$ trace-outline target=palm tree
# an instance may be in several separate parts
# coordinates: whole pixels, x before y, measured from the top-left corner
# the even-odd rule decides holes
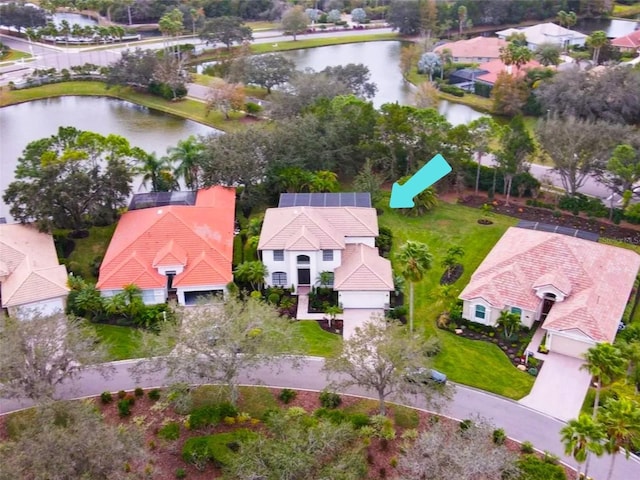
[[[497,322],[498,325],[504,327],[504,335],[507,340],[511,339],[512,337],[521,326],[521,320],[520,316],[507,310],[502,310]]]
[[[445,269],[445,273],[447,273],[457,265],[460,258],[465,255],[464,249],[460,246],[453,246],[448,249],[446,255],[441,264]]]
[[[138,166],[138,171],[144,175],[142,185],[146,188],[147,182],[151,181],[151,192],[169,191],[175,189],[175,180],[171,173],[171,163],[168,157],[164,157],[158,158],[155,152],[142,157],[142,165]],[[172,177],[168,178],[167,174],[168,174]]]
[[[242,282],[249,283],[253,291],[260,291],[265,279],[269,273],[267,267],[260,261],[252,261],[250,262],[244,262],[237,266],[234,274],[236,279]]]
[[[595,378],[596,384],[596,394],[593,407],[593,418],[595,419],[597,414],[600,398],[601,386],[609,384],[618,377],[624,375],[625,369],[625,361],[619,349],[608,343],[600,343],[588,349],[585,355],[586,363],[581,367],[586,370]]]
[[[204,148],[202,144],[193,134],[186,139],[178,141],[177,146],[169,148],[167,152],[171,160],[179,165],[175,168],[174,173],[178,178],[183,178],[188,189],[193,190],[198,190],[199,186],[199,177],[200,165]]]
[[[465,24],[466,24],[467,18],[467,14],[468,14],[466,6],[462,5],[457,9],[459,28],[459,36],[462,36],[463,29]]]
[[[597,66],[600,52],[602,47],[606,45],[608,41],[606,34],[606,32],[599,30],[601,31],[595,31],[587,37],[586,43],[593,51],[593,63]]]
[[[441,80],[443,80],[444,72],[447,66],[451,64],[453,58],[451,50],[447,48],[443,48],[439,53],[440,61],[440,66]]]
[[[578,463],[577,468],[578,478],[580,478],[580,465],[586,461],[585,467],[584,476],[587,479],[589,464],[589,453],[594,453],[600,457],[604,452],[604,448],[600,441],[604,439],[604,431],[601,425],[585,414],[581,414],[577,419],[573,419],[568,422],[566,426],[562,428],[560,432],[566,455],[571,455]]]
[[[407,241],[400,249],[398,253],[398,261],[402,269],[402,276],[410,283],[409,296],[409,316],[410,332],[413,332],[414,308],[414,288],[415,284],[423,279],[426,272],[431,268],[433,259],[432,255],[430,254],[428,245],[420,242],[412,241]]]
[[[536,52],[536,56],[542,65],[547,66],[553,65],[557,66],[560,62],[560,47],[554,44],[550,43],[543,43],[537,48]]]
[[[477,154],[477,166],[475,188],[475,194],[477,195],[479,191],[480,176],[482,159],[484,155],[490,153],[490,148],[493,138],[497,136],[498,129],[492,118],[487,116],[483,116],[469,124],[469,130],[474,142],[474,148]]]
[[[625,450],[626,458],[629,458],[630,452],[635,444],[640,441],[640,406],[637,402],[624,397],[617,399],[609,399],[603,407],[600,413],[599,418],[605,433],[605,439],[604,448],[607,453],[611,455],[611,462],[607,477],[607,480],[612,478],[615,462],[621,449]]]

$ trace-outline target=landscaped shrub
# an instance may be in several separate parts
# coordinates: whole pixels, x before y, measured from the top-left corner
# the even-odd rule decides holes
[[[325,407],[323,407],[314,411],[313,415],[317,418],[322,418],[326,419],[335,424],[339,424],[344,423],[347,419],[347,414],[340,410],[336,410]]]
[[[125,398],[127,394],[124,390],[121,390],[117,392],[117,395],[119,399],[123,399]]]
[[[121,399],[120,401],[119,399],[117,406],[118,412],[120,417],[125,417],[130,415],[131,413],[131,405],[129,399]]]
[[[419,424],[419,416],[416,410],[411,408],[398,405],[394,407],[394,419],[396,427],[405,428],[417,428]]]
[[[218,424],[226,417],[235,417],[238,415],[238,411],[234,406],[227,402],[223,402],[212,406],[206,406],[194,409],[189,416],[189,423],[190,427],[195,429],[207,426],[212,426]]]
[[[462,431],[466,431],[467,430],[473,426],[473,421],[470,419],[464,419],[466,420],[462,420],[459,424],[459,426]]]
[[[387,257],[391,251],[393,243],[393,234],[391,230],[387,227],[380,227],[378,237],[376,237],[375,242],[376,247],[379,249],[380,255]]]
[[[259,105],[253,102],[247,102],[245,105],[245,110],[248,115],[255,116],[261,112],[263,108]]]
[[[149,391],[147,395],[150,400],[155,401],[159,400],[161,396],[161,393],[159,389],[153,389]]]
[[[279,294],[274,292],[275,293],[270,293],[267,298],[267,299],[269,303],[277,306],[279,304],[280,300],[280,296]]]
[[[521,457],[518,462],[518,466],[520,470],[520,475],[519,480],[566,480],[566,474],[563,468],[559,465],[550,464],[542,460],[535,455],[528,454]]]
[[[528,369],[528,373],[533,376],[537,376],[538,374],[538,369],[534,367]]]
[[[113,398],[111,392],[107,391],[101,393],[100,398],[102,403],[105,404],[112,402]]]
[[[363,413],[356,413],[348,415],[348,419],[357,430],[365,426],[369,426],[371,422],[369,416]]]
[[[180,425],[176,422],[170,422],[165,425],[158,430],[158,436],[166,440],[177,440],[180,435]]]
[[[297,394],[297,392],[293,390],[285,388],[280,393],[278,397],[283,403],[287,404],[289,403],[296,398]]]
[[[218,467],[224,466],[228,461],[229,456],[233,453],[238,450],[240,442],[254,438],[259,434],[246,429],[239,429],[232,432],[226,433],[221,433],[207,436],[193,437],[187,440],[184,445],[182,452],[182,457],[184,461],[191,463],[199,469],[203,469],[207,461],[211,461]]]
[[[524,441],[521,445],[521,452],[529,454],[534,452],[534,447],[531,441]]]
[[[492,433],[493,442],[497,445],[503,445],[506,439],[506,434],[504,430],[505,429],[499,428],[495,429]]]
[[[183,468],[177,468],[175,472],[175,477],[178,479],[182,479],[186,478],[187,474],[186,470]]]
[[[319,400],[322,407],[329,408],[331,409],[336,408],[340,405],[342,401],[340,395],[334,392],[330,392],[324,389],[319,396]]]
[[[134,391],[134,395],[139,398],[144,396],[144,390],[140,387],[136,387]]]
[[[465,95],[465,91],[462,89],[458,87],[452,86],[454,85],[441,84],[440,86],[440,90],[445,93],[447,93],[453,95],[457,97],[462,97]]]

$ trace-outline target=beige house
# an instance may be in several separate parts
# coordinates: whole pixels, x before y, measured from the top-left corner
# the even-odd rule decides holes
[[[448,49],[451,53],[452,61],[456,63],[483,63],[500,58],[500,48],[506,46],[508,42],[503,39],[495,37],[475,37],[467,40],[461,40],[440,45],[434,49],[434,52],[441,53],[444,49]]]
[[[293,286],[295,293],[304,292],[318,283],[320,273],[327,272],[334,290],[338,291],[339,303],[345,308],[356,308],[383,309],[389,306],[390,292],[394,290],[391,262],[379,255],[375,242],[378,232],[376,208],[348,206],[293,206],[267,209],[265,216],[258,246],[259,254],[269,273],[264,282],[270,286]]]
[[[580,358],[586,350],[597,343],[614,341],[620,321],[633,288],[640,265],[640,256],[633,251],[559,234],[510,227],[480,265],[459,297],[463,300],[463,318],[494,327],[502,311],[507,310],[520,315],[522,324],[531,327],[538,321],[546,332],[546,346],[550,351]]]
[[[65,266],[59,264],[52,236],[41,232],[31,225],[15,224],[0,224],[0,307],[12,317],[25,318],[37,313],[46,315],[64,311],[69,290],[67,286],[67,272]]]

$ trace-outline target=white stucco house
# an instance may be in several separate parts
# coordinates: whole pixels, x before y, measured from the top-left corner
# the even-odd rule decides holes
[[[265,280],[266,285],[290,287],[297,293],[318,284],[320,272],[328,272],[334,289],[338,291],[339,302],[344,309],[357,308],[382,309],[388,307],[390,293],[394,288],[390,261],[379,255],[375,242],[378,232],[376,209],[369,207],[343,206],[292,206],[273,208],[266,211],[258,247],[259,254],[269,273]]]
[[[521,33],[525,35],[528,48],[535,51],[540,45],[547,43],[556,45],[562,48],[567,48],[571,46],[584,46],[587,38],[587,35],[560,26],[550,22],[549,22],[522,28],[510,28],[496,32],[499,39],[507,40],[509,36],[515,33]]]
[[[54,242],[52,236],[38,231],[36,227],[28,224],[0,224],[0,308],[12,317],[26,319],[36,314],[47,315],[64,312],[69,289],[67,285],[67,272],[65,266],[59,264]]]
[[[173,298],[181,305],[193,305],[202,297],[226,293],[226,284],[232,281],[232,264],[235,210],[235,189],[217,186],[198,191],[193,205],[165,205],[127,211],[120,219],[101,265],[97,287],[103,296],[110,297],[122,291],[124,286],[134,284],[142,290],[142,299],[147,304],[163,303]]]
[[[473,274],[469,283],[459,296],[463,301],[463,318],[486,325],[495,326],[501,311],[506,310],[519,314],[523,325],[530,327],[537,321],[546,332],[546,346],[550,351],[580,358],[587,349],[598,343],[613,342],[640,267],[640,256],[633,251],[561,234],[512,227],[508,229]]]

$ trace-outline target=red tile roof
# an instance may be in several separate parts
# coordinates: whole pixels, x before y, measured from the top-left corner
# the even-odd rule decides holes
[[[464,300],[483,299],[494,307],[501,309],[511,306],[536,311],[542,300],[535,295],[534,287],[550,285],[567,294],[566,299],[555,303],[544,324],[544,328],[558,330],[578,330],[597,341],[613,341],[640,266],[640,256],[633,251],[559,234],[510,227],[473,274],[469,283],[459,296]]]
[[[488,73],[477,76],[476,79],[491,84],[495,83],[499,74],[504,71],[509,71],[509,66],[505,65],[499,58],[482,64],[477,68],[488,71]],[[532,60],[522,66],[518,69],[512,65],[510,70],[513,75],[523,76],[528,69],[543,67],[540,63],[534,60]]]
[[[102,290],[119,289],[132,282],[142,289],[161,288],[166,287],[166,276],[159,274],[155,267],[163,266],[184,265],[184,271],[176,276],[173,282],[173,286],[194,286],[218,284],[225,284],[232,280],[232,265],[235,201],[235,189],[217,186],[198,192],[195,206],[166,206],[130,211],[124,214],[119,222],[102,264],[97,287]]]
[[[611,45],[617,47],[621,48],[640,49],[640,30],[637,30],[623,37],[619,37],[611,41]]]

